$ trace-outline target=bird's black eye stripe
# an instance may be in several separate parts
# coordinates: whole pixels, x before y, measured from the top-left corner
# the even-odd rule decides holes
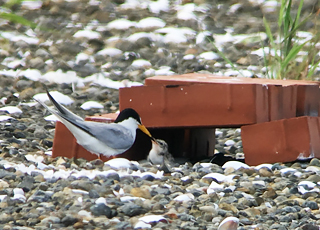
[[[162,147],[166,147],[167,145],[167,143],[166,142],[161,140],[157,140],[157,143]]]

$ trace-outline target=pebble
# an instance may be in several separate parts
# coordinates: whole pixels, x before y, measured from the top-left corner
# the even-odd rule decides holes
[[[42,68],[45,64],[42,58],[41,57],[38,57],[31,59],[29,65],[30,63],[30,67],[32,68],[36,68],[37,69]]]
[[[100,204],[96,204],[90,207],[90,210],[94,216],[99,216],[103,215],[109,218],[112,216],[112,212],[110,208],[111,207],[109,207],[102,203],[98,203]]]
[[[143,214],[147,212],[144,208],[140,206],[133,203],[129,203],[127,204],[123,204],[125,205],[121,206],[121,211],[127,216],[131,217]]]
[[[150,199],[151,198],[151,194],[147,187],[143,187],[145,188],[132,188],[130,192],[133,196],[137,197],[141,197],[146,199]]]

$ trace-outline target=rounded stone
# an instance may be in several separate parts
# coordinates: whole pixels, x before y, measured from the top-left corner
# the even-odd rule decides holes
[[[99,216],[103,215],[109,218],[113,217],[112,216],[112,212],[110,208],[104,204],[102,203],[98,203],[100,204],[96,204],[90,207],[90,210],[94,216]]]
[[[307,207],[313,210],[318,210],[319,208],[318,204],[316,202],[312,201],[305,201],[302,206],[305,207]]]
[[[126,215],[130,217],[136,216],[139,215],[146,213],[146,210],[140,206],[133,203],[126,203],[128,204],[124,204],[121,208],[121,212],[122,212]]]

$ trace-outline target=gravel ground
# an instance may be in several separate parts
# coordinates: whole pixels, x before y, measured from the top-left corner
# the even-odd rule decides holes
[[[45,120],[49,114],[32,100],[33,96],[44,92],[43,83],[52,91],[59,91],[75,101],[66,107],[82,116],[118,111],[118,87],[141,84],[146,77],[194,72],[212,73],[233,76],[239,75],[215,52],[211,40],[249,77],[263,75],[262,58],[252,52],[259,50],[261,42],[252,34],[263,31],[262,15],[266,12],[269,19],[275,21],[275,1],[182,1],[178,2],[162,0],[156,1],[123,0],[107,1],[62,1],[25,2],[11,7],[11,11],[39,24],[34,30],[0,19],[0,144],[0,229],[148,229],[217,229],[219,224],[225,217],[232,216],[240,219],[239,229],[304,229],[319,228],[320,222],[319,198],[320,162],[316,159],[306,162],[268,164],[253,167],[237,162],[229,162],[222,166],[209,163],[187,163],[173,169],[173,173],[165,174],[145,161],[138,162],[116,161],[105,163],[98,160],[90,162],[81,159],[75,160],[50,157],[54,131],[54,122]],[[217,151],[234,155],[242,152],[240,132],[236,129],[221,129],[216,132]],[[318,10],[314,6],[317,1],[305,0],[303,15]],[[87,101],[96,101],[100,105],[86,110],[79,107]],[[314,25],[312,20],[305,25],[305,32],[310,32]],[[245,39],[238,34],[246,34]]]

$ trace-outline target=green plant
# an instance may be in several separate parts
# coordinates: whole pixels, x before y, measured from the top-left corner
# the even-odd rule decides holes
[[[300,0],[299,5],[294,17],[293,16],[293,9],[292,0],[281,0],[281,4],[278,16],[276,36],[274,36],[271,30],[270,24],[264,16],[263,20],[264,24],[267,36],[268,36],[269,42],[268,51],[263,46],[264,54],[264,62],[267,72],[267,77],[275,79],[311,79],[316,68],[320,61],[316,57],[315,46],[320,37],[318,32],[311,38],[299,44],[299,36],[297,36],[297,32],[301,29],[310,18],[311,14],[302,20],[300,18],[304,1]],[[309,53],[300,61],[296,60],[300,51],[306,51]]]
[[[28,20],[23,17],[20,16],[13,13],[9,13],[1,12],[0,14],[0,18],[8,20],[14,23],[18,23],[29,27],[34,28],[36,27],[36,24]]]
[[[4,5],[0,7],[0,18],[7,20],[14,23],[18,23],[29,27],[34,28],[37,26],[36,24],[30,21],[23,17],[11,12],[10,8],[15,5],[20,4],[25,0],[9,0],[11,1],[7,1]]]

